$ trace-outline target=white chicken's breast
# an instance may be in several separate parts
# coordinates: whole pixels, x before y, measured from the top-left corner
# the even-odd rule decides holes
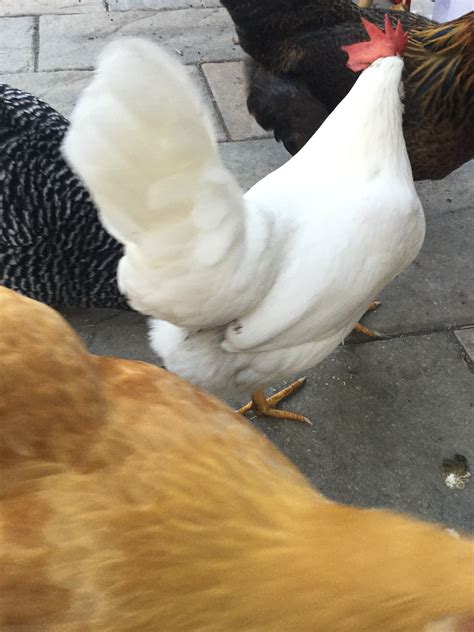
[[[397,56],[379,60],[362,74],[354,87],[305,147],[285,165],[259,182],[242,197],[239,187],[221,162],[212,129],[197,92],[182,66],[156,45],[140,40],[123,40],[107,47],[101,58],[96,76],[76,107],[64,147],[67,158],[91,190],[107,229],[127,247],[118,271],[119,285],[135,309],[152,316],[151,343],[169,368],[194,383],[220,395],[249,391],[317,364],[341,342],[381,290],[415,258],[424,240],[424,215],[414,186],[402,132],[402,106],[399,93],[403,63]]]

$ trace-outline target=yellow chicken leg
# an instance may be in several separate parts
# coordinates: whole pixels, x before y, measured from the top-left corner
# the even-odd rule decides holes
[[[286,419],[304,422],[312,425],[311,421],[303,415],[283,410],[276,409],[275,406],[281,401],[292,394],[304,384],[306,378],[304,377],[297,380],[288,386],[271,396],[266,398],[262,387],[252,394],[251,401],[237,411],[241,414],[243,414],[252,410],[258,414],[280,419]]]
[[[361,333],[369,337],[374,338],[382,338],[384,335],[375,330],[370,329],[363,325],[359,323],[357,323],[354,328],[354,331]],[[367,306],[367,311],[373,311],[377,309],[381,305],[381,301],[373,301]]]

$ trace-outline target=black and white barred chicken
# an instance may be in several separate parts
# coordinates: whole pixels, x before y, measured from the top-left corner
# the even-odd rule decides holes
[[[97,211],[88,193],[63,159],[59,148],[69,125],[68,120],[41,99],[5,84],[0,84],[0,283],[27,296],[54,306],[103,307],[127,308],[126,300],[119,292],[116,279],[117,264],[122,255],[122,247],[103,228],[98,218]]]

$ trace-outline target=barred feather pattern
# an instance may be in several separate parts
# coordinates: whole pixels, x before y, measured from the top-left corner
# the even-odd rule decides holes
[[[88,193],[63,159],[59,148],[69,124],[67,120],[42,100],[5,84],[0,84],[0,283],[27,296],[54,306],[105,307],[126,308],[127,304],[117,287],[116,276],[117,265],[122,255],[122,247],[102,227],[95,207]]]

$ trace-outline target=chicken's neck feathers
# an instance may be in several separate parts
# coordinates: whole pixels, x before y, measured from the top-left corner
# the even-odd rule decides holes
[[[357,181],[374,178],[384,169],[388,169],[395,181],[398,176],[409,181],[413,178],[403,135],[403,112],[401,75],[403,67],[403,61],[397,56],[378,60],[362,73],[351,91],[326,120],[306,145],[293,159],[298,168],[303,168],[314,179],[316,169],[321,180],[337,179],[340,172],[347,173],[350,179]]]

